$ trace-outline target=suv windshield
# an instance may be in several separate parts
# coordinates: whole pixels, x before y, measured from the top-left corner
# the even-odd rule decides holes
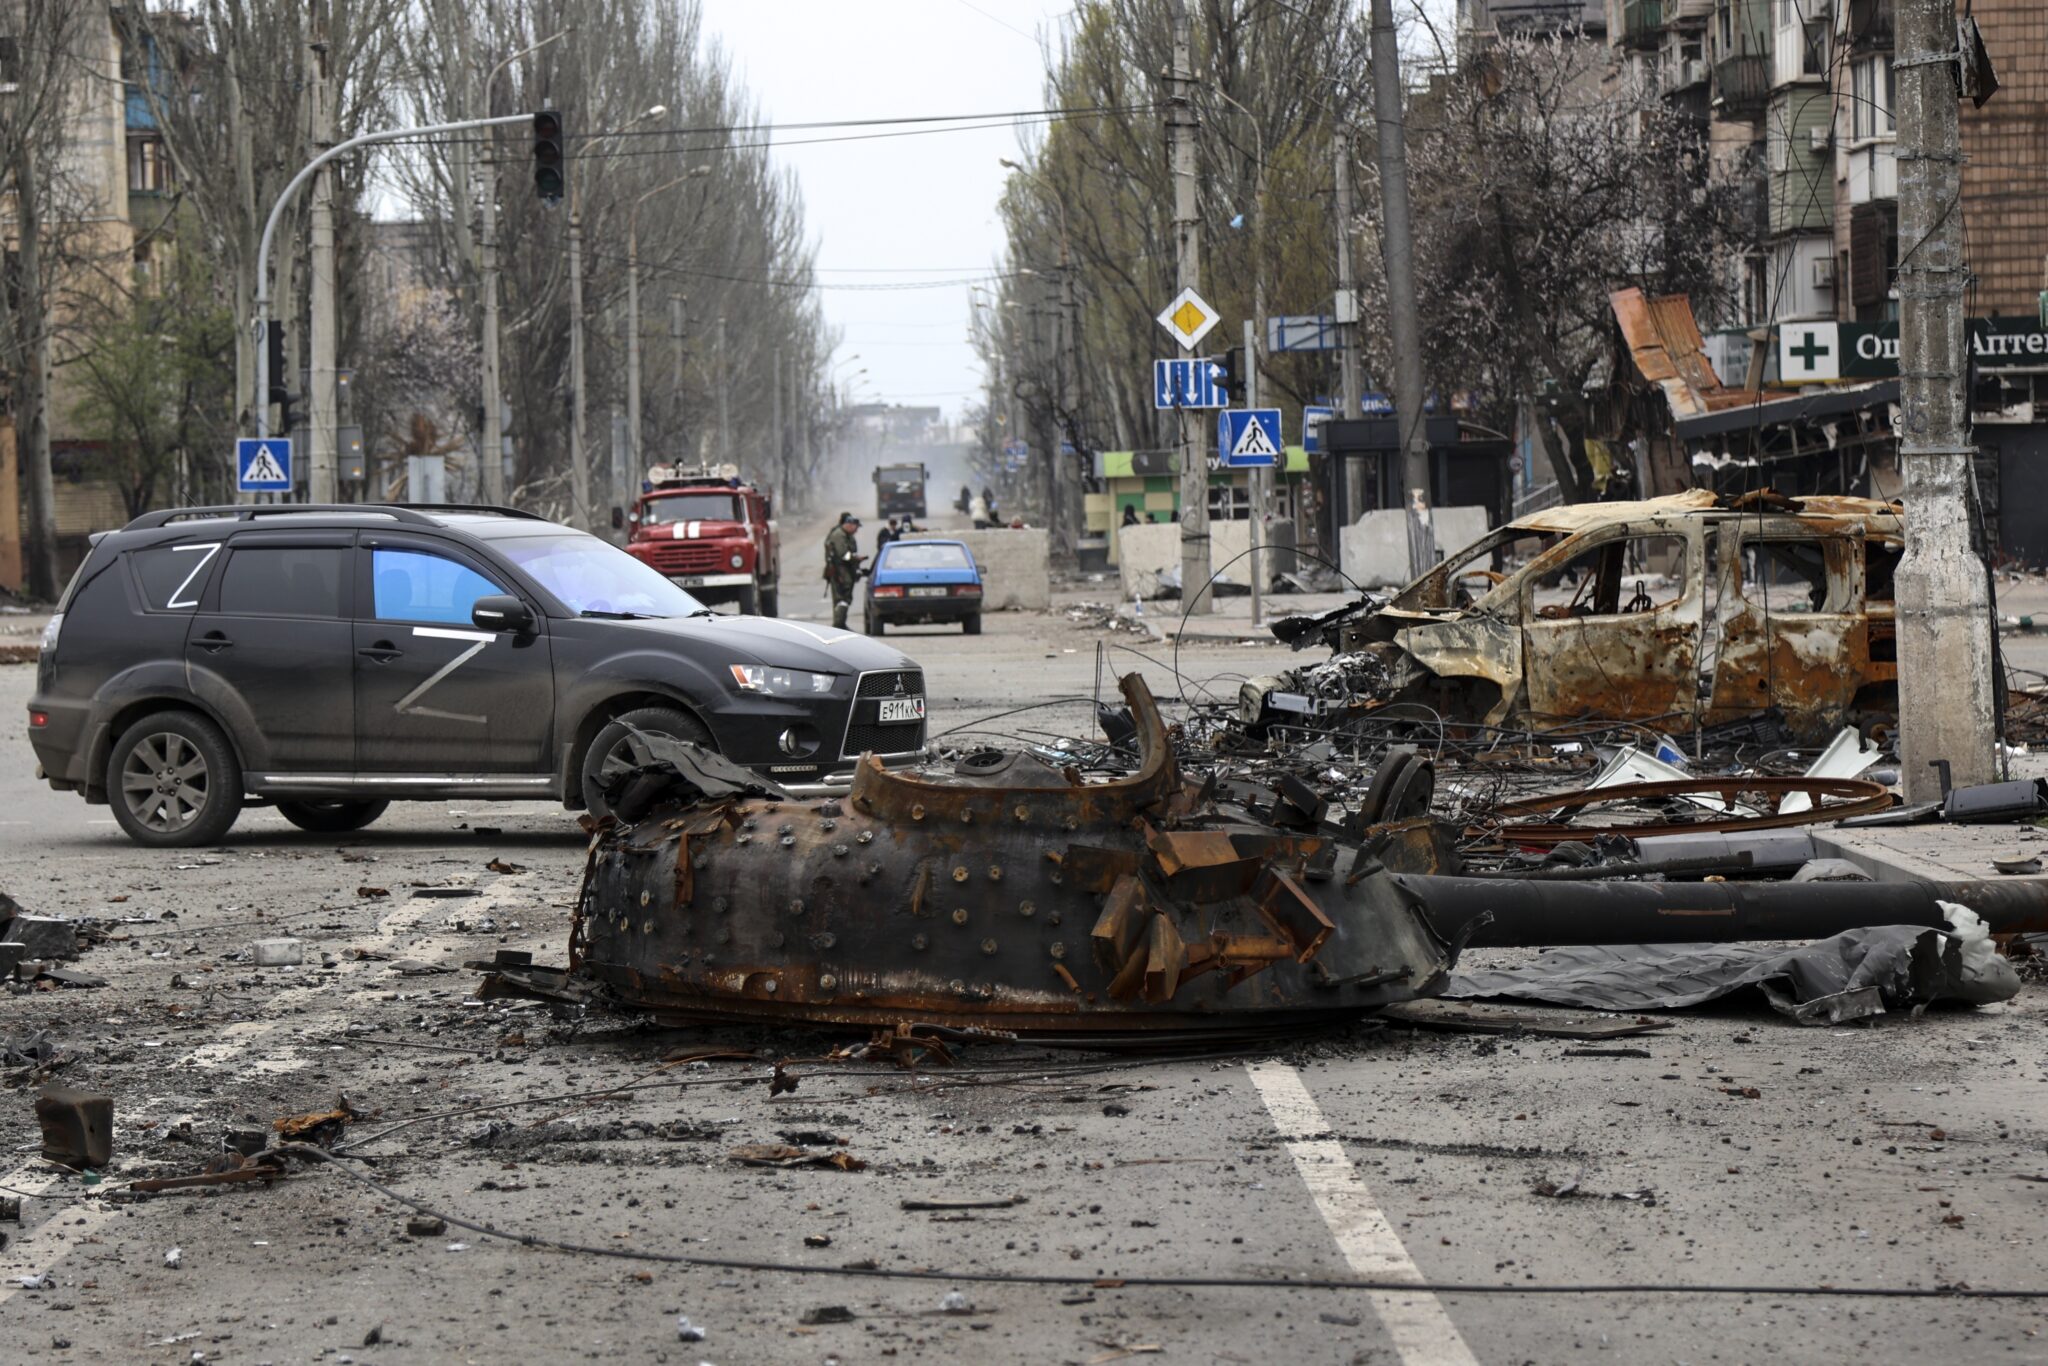
[[[497,539],[494,546],[573,612],[676,617],[707,610],[699,601],[640,560],[603,541],[589,535],[567,534]]]
[[[736,506],[737,500],[734,494],[708,492],[678,494],[648,499],[642,512],[645,524],[656,525],[698,520],[744,521]]]

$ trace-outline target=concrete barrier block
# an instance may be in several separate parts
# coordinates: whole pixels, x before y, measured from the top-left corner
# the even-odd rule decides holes
[[[1358,523],[1341,529],[1341,558],[1344,575],[1361,588],[1399,587],[1410,581],[1407,518],[1407,510],[1399,508],[1369,510]],[[1433,510],[1434,535],[1440,555],[1448,555],[1476,541],[1490,529],[1488,510],[1482,506],[1440,507]]]
[[[1176,523],[1148,523],[1120,528],[1120,548],[1119,571],[1121,595],[1125,600],[1135,596],[1150,599],[1159,596],[1159,574],[1181,562],[1180,526]],[[1210,525],[1211,571],[1239,585],[1250,586],[1252,570],[1251,557],[1245,554],[1250,544],[1250,524],[1249,520],[1214,521]],[[1285,567],[1292,567],[1291,555]]]
[[[1048,532],[1042,528],[950,532],[929,537],[911,536],[907,540],[939,539],[959,541],[968,547],[982,572],[985,611],[1014,609],[1047,610],[1051,603]]]

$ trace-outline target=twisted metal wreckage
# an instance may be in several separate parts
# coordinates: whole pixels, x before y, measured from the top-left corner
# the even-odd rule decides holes
[[[1262,792],[1217,776],[1189,777],[1143,678],[1122,679],[1136,767],[1097,782],[1028,753],[970,752],[952,770],[889,770],[869,758],[844,798],[796,801],[698,747],[648,737],[653,759],[614,788],[614,816],[595,828],[564,969],[538,967],[511,953],[488,965],[484,993],[607,1001],[670,1021],[743,1021],[898,1030],[923,1025],[1068,1042],[1190,1041],[1287,1032],[1443,993],[1462,947],[1814,938],[1873,923],[1943,928],[1942,900],[1970,905],[1996,930],[2048,928],[2048,887],[2032,882],[1882,885],[1639,882],[1590,885],[1535,878],[1459,876],[1456,829],[1380,792],[1369,816],[1332,805],[1301,781],[1284,778]]]

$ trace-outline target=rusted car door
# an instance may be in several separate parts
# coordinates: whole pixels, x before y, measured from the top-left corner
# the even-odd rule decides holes
[[[1530,565],[1522,582],[1525,706],[1531,723],[1540,726],[1582,717],[1635,720],[1673,727],[1691,726],[1699,707],[1698,665],[1703,623],[1703,539],[1699,520],[1648,520],[1597,528],[1563,542]]]
[[[1721,522],[1718,560],[1717,655],[1713,668],[1710,721],[1734,719],[1777,707],[1796,736],[1815,739],[1840,727],[1859,687],[1871,679],[1870,624],[1866,611],[1864,533],[1860,524],[1822,530],[1793,517],[1738,517]]]

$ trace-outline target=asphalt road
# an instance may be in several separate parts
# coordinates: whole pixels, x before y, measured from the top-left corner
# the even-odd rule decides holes
[[[798,1089],[771,1098],[764,1083],[774,1058],[816,1059],[843,1040],[739,1030],[666,1032],[524,1004],[476,1003],[463,962],[506,946],[561,960],[583,844],[565,813],[537,804],[413,804],[346,840],[309,836],[258,810],[206,854],[146,853],[127,844],[103,810],[40,787],[19,725],[33,670],[1,667],[0,886],[33,911],[125,920],[79,963],[108,987],[0,996],[0,1041],[47,1029],[74,1058],[58,1078],[115,1096],[117,1169],[95,1189],[41,1168],[29,1089],[0,1089],[0,1186],[32,1194],[0,1257],[0,1358],[68,1362],[946,1361],[1105,1362],[1155,1350],[1166,1360],[1349,1363],[2042,1360],[2048,1302],[1795,1296],[1797,1287],[2047,1287],[2048,1035],[2040,986],[2002,1007],[1841,1029],[1803,1030],[1749,1005],[1677,1016],[1670,1030],[1620,1042],[1649,1056],[1575,1057],[1573,1042],[1360,1029],[1253,1056],[1157,1060],[983,1049],[955,1069],[798,1061]],[[938,628],[890,634],[927,667],[935,732],[967,722],[1014,733],[1079,725],[1086,704],[984,717],[1097,686],[1097,646],[1130,643],[1051,616],[995,615],[977,640]],[[364,1115],[346,1131],[363,1176],[454,1216],[600,1251],[550,1252],[466,1230],[408,1237],[406,1205],[334,1170],[300,1170],[276,1184],[118,1202],[105,1193],[127,1177],[197,1172],[225,1131],[334,1107],[339,1094]],[[743,1168],[727,1151],[806,1130],[836,1135],[864,1170]],[[1285,653],[1209,644],[1182,651],[1181,672],[1221,691]],[[1291,1290],[1258,1281],[1358,1277],[1512,1292]],[[289,934],[307,941],[307,967],[257,970],[243,956],[252,940]],[[1140,665],[1162,697],[1182,691],[1164,651],[1149,663],[1112,648],[1109,670]],[[1732,1296],[1650,1291],[1555,1293],[1582,1285],[1780,1287]],[[909,1212],[902,1201],[1015,1198],[1006,1208]],[[633,1255],[700,1257],[817,1272],[675,1265]],[[1197,1288],[1120,1284],[1147,1275],[1243,1282]],[[1072,1278],[1058,1286],[974,1282],[987,1272]],[[787,594],[793,614],[822,616],[821,591]],[[1578,1195],[1546,1199],[1534,1187],[1576,1181]],[[834,1306],[852,1321],[804,1323]],[[679,1314],[707,1333],[679,1341]]]

